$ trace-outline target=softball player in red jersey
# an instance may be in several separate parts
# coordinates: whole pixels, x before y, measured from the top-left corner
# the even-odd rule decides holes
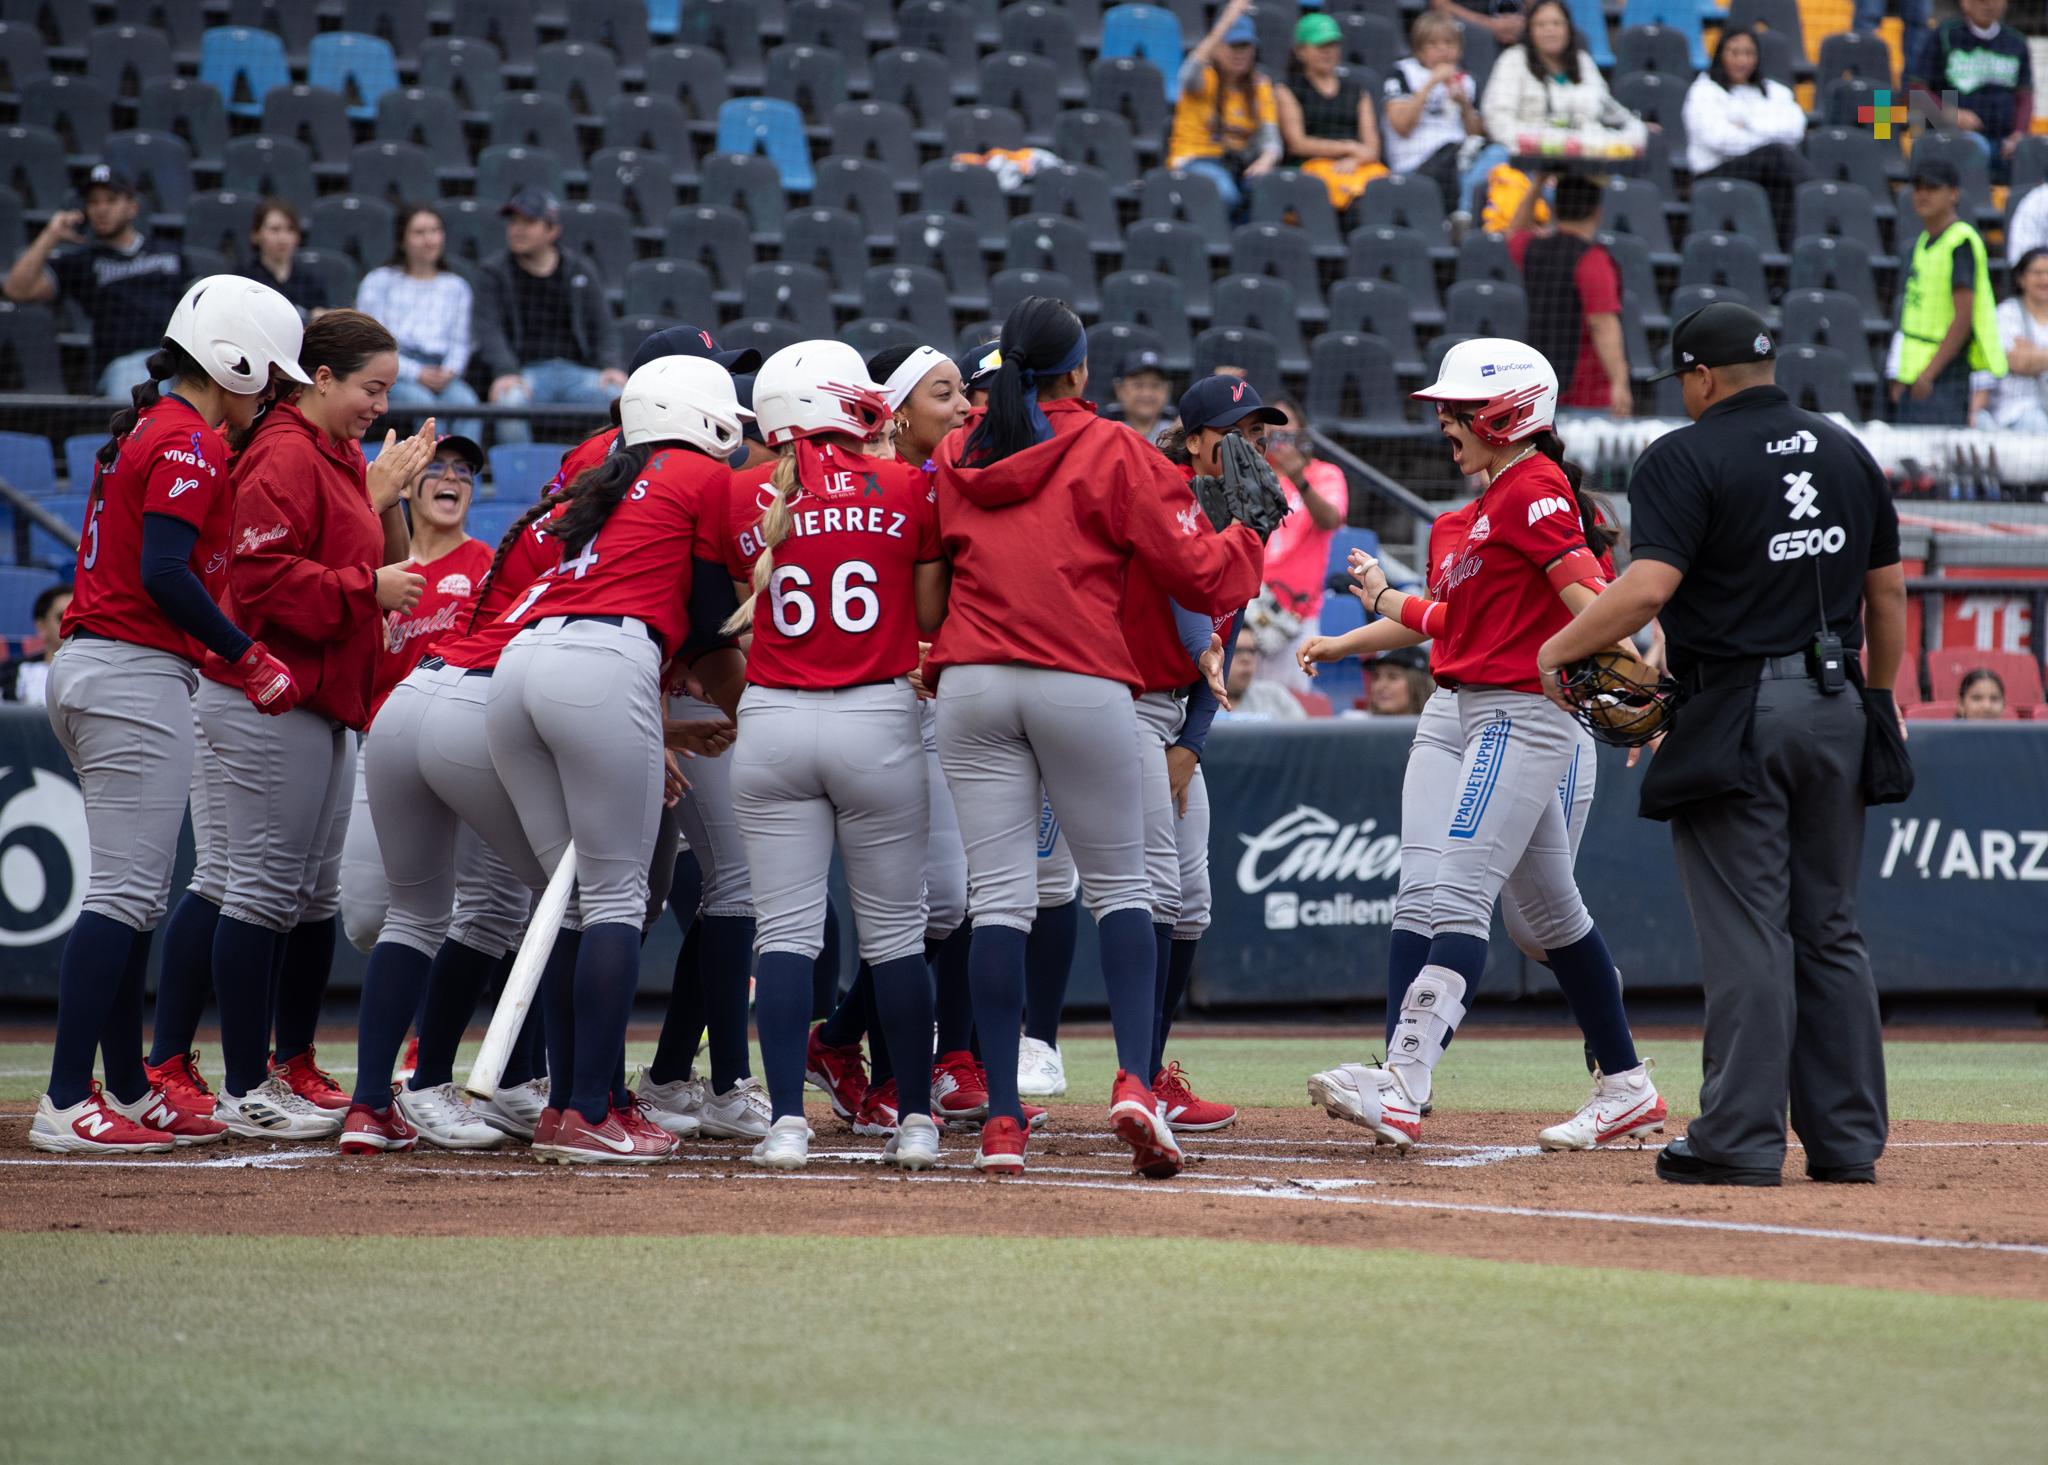
[[[219,611],[205,577],[226,546],[231,513],[222,428],[247,428],[276,368],[296,376],[300,330],[296,314],[275,290],[236,277],[214,276],[194,284],[174,313],[131,408],[118,413],[98,458],[76,565],[74,599],[66,614],[46,700],[52,728],[75,767],[86,807],[92,867],[87,892],[67,941],[60,971],[57,1035],[49,1085],[30,1124],[30,1141],[38,1150],[76,1154],[135,1153],[218,1139],[227,1131],[206,1102],[155,1086],[144,1067],[141,1040],[143,984],[151,935],[165,911],[185,792],[192,776],[191,705],[197,658],[212,647],[228,658],[243,698],[281,708],[294,694],[288,670]],[[95,1049],[104,1054],[107,1092],[93,1078]],[[172,394],[159,396],[158,380],[174,379]]]
[[[1456,694],[1461,768],[1450,798],[1430,812],[1445,821],[1444,849],[1435,871],[1423,965],[1405,992],[1384,1066],[1342,1065],[1310,1079],[1310,1098],[1404,1150],[1418,1138],[1433,1067],[1465,1012],[1464,997],[1483,972],[1491,907],[1519,868],[1527,881],[1521,906],[1598,1061],[1602,1077],[1580,1114],[1543,1134],[1546,1146],[1584,1148],[1651,1133],[1663,1126],[1664,1106],[1634,1049],[1612,960],[1576,889],[1558,789],[1580,747],[1570,719],[1545,703],[1535,685],[1534,648],[1605,585],[1597,556],[1586,544],[1576,467],[1565,465],[1552,423],[1557,393],[1555,374],[1541,354],[1518,342],[1484,338],[1458,344],[1447,354],[1436,383],[1416,395],[1434,402],[1459,470],[1487,478],[1446,571],[1436,555],[1443,595],[1433,602],[1391,590],[1374,566],[1364,585],[1382,611],[1414,632],[1438,638],[1434,674]]]
[[[621,449],[578,480],[573,500],[546,531],[562,545],[562,557],[500,617],[520,625],[491,679],[486,724],[492,763],[517,802],[521,824],[542,867],[552,870],[573,837],[582,935],[575,967],[571,1072],[551,1075],[553,1104],[536,1130],[535,1147],[564,1160],[652,1161],[672,1153],[672,1137],[626,1128],[613,1108],[611,1079],[621,1059],[648,899],[648,873],[664,791],[662,668],[682,650],[696,603],[699,630],[714,630],[733,600],[723,571],[695,572],[694,562],[719,562],[713,525],[730,479],[724,460],[740,443],[742,414],[729,375],[712,361],[672,355],[640,368],[621,392]],[[715,697],[737,677],[737,652],[727,672],[708,657],[697,666]]]
[[[791,1170],[806,1164],[811,1133],[802,1109],[815,961],[822,947],[827,881],[835,837],[844,863],[862,957],[871,967],[877,1017],[900,1057],[898,1124],[884,1157],[908,1169],[928,1168],[939,1154],[925,1050],[933,1024],[932,991],[924,957],[929,809],[916,697],[907,677],[917,664],[919,633],[934,630],[944,613],[945,571],[938,549],[929,480],[919,468],[862,451],[887,428],[889,405],[852,347],[823,340],[798,343],[771,356],[754,379],[754,412],[765,442],[780,455],[773,466],[738,476],[730,496],[743,507],[764,487],[772,496],[750,557],[733,556],[728,567],[754,591],[726,629],[753,628],[733,766],[734,807],[753,872],[757,915],[756,1019],[775,1122],[751,1155],[757,1165]]]
[[[265,1061],[284,936],[311,904],[348,801],[349,732],[365,723],[382,614],[417,602],[423,579],[393,566],[405,553],[405,528],[397,497],[432,454],[431,423],[415,438],[389,446],[367,473],[358,435],[386,409],[386,390],[396,371],[396,347],[384,327],[356,311],[329,312],[305,332],[298,362],[310,384],[269,409],[235,463],[235,505],[224,608],[268,641],[296,684],[297,704],[280,716],[264,717],[241,696],[234,668],[218,653],[207,656],[197,701],[209,746],[224,772],[228,877],[212,955],[226,1073],[216,1112],[240,1136],[300,1139],[332,1135],[343,1115],[311,1104]]]
[[[1139,1173],[1165,1177],[1180,1170],[1180,1151],[1143,1074],[1156,1033],[1155,953],[1144,859],[1143,804],[1132,697],[1140,679],[1121,637],[1102,634],[1116,619],[1127,562],[1137,557],[1201,612],[1235,608],[1256,593],[1263,551],[1257,535],[1241,525],[1210,535],[1188,487],[1148,444],[1086,403],[1086,336],[1073,312],[1058,301],[1032,296],[1013,309],[1003,328],[1000,365],[983,415],[946,439],[936,459],[941,536],[955,575],[946,619],[926,664],[938,692],[940,752],[968,853],[974,1011],[983,1041],[1006,1053],[1022,1021],[1026,937],[1037,907],[1033,857],[1042,783],[1074,854],[1088,905],[1097,919],[1119,1061],[1111,1105],[1111,1125],[1133,1149]],[[975,1163],[995,1173],[1020,1173],[1026,1137],[1012,1063],[989,1067],[990,1114]]]

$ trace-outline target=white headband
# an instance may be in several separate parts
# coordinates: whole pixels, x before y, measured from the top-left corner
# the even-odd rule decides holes
[[[946,355],[928,346],[919,346],[889,376],[883,387],[883,394],[891,411],[898,410],[925,375],[937,366],[951,360]]]

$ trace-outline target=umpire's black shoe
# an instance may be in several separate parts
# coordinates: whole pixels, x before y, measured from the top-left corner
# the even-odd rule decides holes
[[[1809,1164],[1806,1172],[1809,1179],[1815,1182],[1841,1184],[1876,1184],[1874,1164],[1846,1165],[1836,1166]]]
[[[1656,1158],[1656,1173],[1661,1180],[1678,1184],[1777,1187],[1783,1183],[1778,1171],[1761,1168],[1732,1166],[1709,1161],[1692,1153],[1682,1137],[1668,1143]]]

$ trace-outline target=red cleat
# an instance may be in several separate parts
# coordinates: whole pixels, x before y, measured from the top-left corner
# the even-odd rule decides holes
[[[1014,1176],[1022,1174],[1025,1167],[1024,1158],[1028,1137],[1028,1130],[1006,1115],[988,1120],[983,1126],[979,1148],[973,1160],[974,1167],[991,1176]]]
[[[314,1048],[310,1046],[306,1051],[281,1063],[272,1060],[271,1073],[282,1080],[291,1091],[318,1109],[331,1112],[347,1110],[351,1105],[350,1096],[337,1085],[330,1075],[318,1067]]]
[[[574,1107],[564,1109],[545,1157],[560,1163],[613,1163],[646,1164],[668,1159],[673,1152],[674,1138],[651,1124],[645,1130],[637,1124],[629,1129],[621,1119],[622,1110],[612,1109],[601,1124],[592,1124]]]
[[[899,1098],[896,1082],[893,1076],[882,1084],[867,1091],[853,1127],[857,1134],[869,1136],[889,1136],[895,1134],[898,1126]]]
[[[1163,1107],[1167,1122],[1175,1132],[1200,1132],[1220,1130],[1235,1122],[1238,1114],[1236,1109],[1228,1105],[1202,1099],[1194,1094],[1188,1084],[1185,1072],[1179,1062],[1171,1062],[1154,1079],[1152,1093]]]
[[[109,1095],[102,1096],[105,1106],[145,1128],[169,1138],[175,1146],[181,1147],[221,1140],[228,1132],[226,1124],[213,1116],[210,1099],[205,1113],[199,1113],[178,1107],[163,1090],[153,1087],[132,1104],[124,1104]]]
[[[535,1152],[542,1152],[552,1149],[562,1116],[559,1109],[547,1106],[542,1111],[537,1121],[530,1145]],[[548,1156],[543,1152],[541,1157],[545,1160]]]
[[[932,1095],[935,1117],[945,1120],[964,1120],[984,1117],[988,1111],[987,1075],[969,1051],[957,1050],[939,1056],[933,1068]]]
[[[1179,1174],[1184,1159],[1158,1099],[1136,1076],[1119,1069],[1115,1079],[1109,1116],[1112,1130],[1134,1150],[1133,1172],[1147,1178],[1164,1179]]]
[[[345,1155],[366,1155],[411,1150],[417,1142],[417,1132],[394,1101],[381,1112],[360,1104],[350,1105],[339,1140],[340,1152]]]
[[[859,1044],[832,1046],[821,1042],[822,1023],[810,1030],[806,1058],[806,1080],[829,1096],[835,1116],[853,1122],[859,1116],[868,1086],[866,1066]]]
[[[412,1078],[418,1067],[418,1058],[419,1038],[415,1035],[408,1038],[399,1064],[394,1074],[394,1084],[403,1085]]]
[[[660,1158],[672,1157],[678,1147],[678,1139],[655,1123],[645,1104],[629,1091],[629,1103],[624,1106],[614,1106],[612,1116],[626,1132],[642,1144],[655,1145],[661,1148]]]
[[[145,1062],[145,1073],[152,1087],[160,1091],[171,1105],[184,1113],[209,1118],[215,1113],[215,1095],[197,1068],[198,1054],[196,1050],[166,1061],[163,1065],[151,1065]]]

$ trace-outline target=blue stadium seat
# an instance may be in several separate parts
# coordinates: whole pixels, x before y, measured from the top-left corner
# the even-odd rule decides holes
[[[39,498],[55,495],[57,487],[54,456],[48,439],[38,434],[0,431],[0,479],[21,492]]]
[[[530,503],[555,476],[569,445],[541,443],[501,444],[493,445],[488,454],[489,476],[496,500]]]
[[[385,93],[398,89],[398,80],[395,57],[391,44],[379,37],[348,32],[317,34],[309,45],[308,84],[341,93],[348,101],[348,114],[353,120],[373,120],[377,114],[377,103]]]
[[[28,527],[27,564],[37,567],[43,574],[43,585],[49,585],[53,573],[69,578],[77,559],[77,548],[31,520]],[[39,501],[39,506],[74,530],[82,530],[90,493],[55,495]]]
[[[68,489],[72,494],[89,491],[96,467],[96,454],[108,438],[105,432],[76,434],[68,437],[63,442],[63,457],[66,467]]]
[[[776,165],[785,191],[807,192],[814,186],[815,178],[805,135],[802,115],[793,103],[770,98],[733,98],[719,108],[715,149],[721,153],[749,154],[761,151]]]
[[[509,528],[531,505],[531,500],[520,496],[517,492],[508,492],[490,501],[473,501],[466,518],[465,527],[470,535],[494,546]]]
[[[1651,25],[1665,26],[1682,33],[1686,38],[1693,68],[1700,72],[1708,69],[1709,61],[1704,44],[1699,0],[1627,0],[1621,22],[1623,28]],[[1586,6],[1586,0],[1574,0],[1573,9],[1575,21],[1582,31],[1588,32],[1589,48],[1593,35],[1599,35],[1601,49],[1605,49],[1605,22],[1598,2]],[[1596,16],[1590,27],[1586,21],[1578,18],[1583,4]],[[1593,50],[1596,61],[1600,60],[1600,50]]]
[[[647,0],[647,26],[652,37],[664,40],[672,38],[679,32],[683,0]]]
[[[233,26],[209,28],[202,37],[199,78],[213,85],[221,94],[227,111],[234,116],[255,119],[261,116],[263,96],[272,89],[292,84],[283,40],[268,32]]]
[[[1144,59],[1157,68],[1165,82],[1165,94],[1169,103],[1175,100],[1171,87],[1182,63],[1183,42],[1178,18],[1168,10],[1148,4],[1121,4],[1104,11],[1099,55],[1104,58],[1132,57]]]
[[[0,634],[19,637],[33,634],[33,604],[37,595],[51,584],[51,574],[40,567],[0,565]]]
[[[1617,61],[1608,38],[1608,30],[1602,0],[1566,0],[1574,26],[1579,32],[1589,55],[1604,70],[1611,70]],[[1693,43],[1698,44],[1699,24],[1696,18],[1692,24]],[[1634,26],[1651,22],[1625,19],[1624,26]],[[1702,61],[1697,65],[1703,69],[1706,63]]]

